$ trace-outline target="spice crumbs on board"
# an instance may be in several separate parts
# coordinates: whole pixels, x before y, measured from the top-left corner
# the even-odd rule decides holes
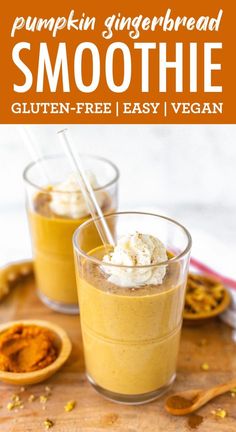
[[[39,399],[40,399],[40,403],[45,404],[48,400],[48,396],[44,395],[41,395]]]
[[[15,410],[19,408],[23,408],[24,406],[22,401],[19,396],[20,395],[14,394],[11,397],[11,402],[8,402],[7,407],[8,410],[10,411]]]
[[[201,369],[204,371],[208,371],[209,370],[209,366],[208,363],[204,363],[201,365]]]
[[[219,408],[210,412],[212,413],[212,414],[217,417],[224,418],[228,415],[227,411],[223,409]]]
[[[64,407],[65,412],[69,412],[73,410],[76,404],[77,403],[73,400],[69,401],[68,401]]]
[[[54,426],[54,422],[52,420],[48,419],[46,419],[43,423],[45,430],[48,430]]]
[[[28,398],[28,402],[34,402],[36,400],[36,396],[33,394],[31,394]]]

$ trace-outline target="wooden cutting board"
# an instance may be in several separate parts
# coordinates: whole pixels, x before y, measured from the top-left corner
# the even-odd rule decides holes
[[[0,432],[38,432],[45,430],[43,423],[47,418],[53,421],[54,425],[49,431],[56,432],[99,432],[103,431],[126,432],[185,432],[193,430],[200,432],[236,432],[236,395],[234,399],[230,393],[220,396],[199,411],[199,415],[203,416],[203,421],[196,430],[189,427],[187,417],[172,417],[164,411],[164,401],[166,396],[146,405],[136,406],[126,406],[112,403],[96,393],[86,380],[79,317],[63,315],[52,311],[44,306],[37,297],[34,280],[16,285],[11,292],[0,304],[0,322],[31,318],[38,318],[52,321],[60,325],[68,332],[73,344],[72,355],[64,367],[53,377],[46,382],[25,389],[21,389],[4,384],[0,384]],[[184,327],[182,334],[177,378],[171,391],[178,391],[188,389],[192,387],[208,387],[228,380],[236,376],[236,331],[216,319],[205,325],[197,327]],[[24,406],[16,411],[8,411],[7,406],[13,394],[19,392]],[[45,386],[51,386],[51,394],[46,403],[40,403],[39,397],[45,394]],[[228,415],[224,418],[215,417],[212,411],[221,408],[227,411]],[[70,412],[65,412],[64,407],[69,400],[76,400],[76,407]],[[209,363],[209,370],[205,372],[200,368],[203,363]],[[27,401],[30,395],[36,396],[36,400],[32,402]]]

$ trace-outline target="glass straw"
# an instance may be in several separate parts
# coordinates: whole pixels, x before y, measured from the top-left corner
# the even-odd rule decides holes
[[[64,129],[57,132],[62,143],[65,151],[72,167],[76,172],[78,176],[78,182],[85,201],[99,234],[104,246],[107,248],[108,245],[114,246],[115,244],[114,240],[108,225],[105,219],[102,211],[97,201],[93,188],[92,188],[84,170],[82,161],[80,155],[75,150],[75,145],[69,133],[68,129]],[[96,220],[98,216],[100,220]]]
[[[29,129],[25,126],[21,125],[19,128],[19,131],[30,155],[33,162],[36,162],[42,159],[43,157],[35,140]],[[46,186],[50,184],[49,177],[43,165],[44,164],[36,164],[43,182],[44,182]]]

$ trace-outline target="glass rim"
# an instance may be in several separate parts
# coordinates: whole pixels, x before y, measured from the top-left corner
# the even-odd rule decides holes
[[[167,265],[173,262],[178,262],[182,258],[187,255],[190,251],[192,246],[192,238],[188,230],[181,224],[173,219],[166,216],[153,213],[146,212],[132,211],[124,211],[120,212],[116,212],[103,215],[105,219],[109,217],[120,215],[140,215],[151,216],[166,220],[166,221],[170,222],[180,228],[185,233],[187,240],[187,245],[184,250],[177,255],[169,259],[156,264],[140,265],[135,266],[127,265],[123,265],[115,264],[104,262],[90,255],[89,255],[80,248],[77,243],[77,238],[79,231],[85,227],[93,222],[101,220],[103,218],[98,217],[94,220],[91,218],[80,225],[74,232],[72,240],[75,251],[85,258],[94,263],[106,267],[118,268],[131,269],[148,269]]]
[[[43,192],[47,191],[48,192],[46,188],[38,185],[32,181],[28,177],[29,171],[38,164],[46,160],[50,160],[62,158],[67,158],[63,153],[58,153],[60,154],[50,155],[44,156],[36,160],[31,162],[24,168],[23,173],[23,180],[28,184],[40,191]],[[114,177],[103,185],[92,189],[96,192],[104,189],[114,184],[118,181],[120,176],[120,172],[117,166],[113,162],[106,158],[99,156],[85,153],[81,153],[81,156],[107,163],[109,165],[114,169]],[[49,193],[68,194],[72,194],[76,191],[63,191],[54,189]],[[81,193],[79,191],[75,193]]]

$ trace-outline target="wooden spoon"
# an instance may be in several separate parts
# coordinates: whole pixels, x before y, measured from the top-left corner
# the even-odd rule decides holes
[[[189,390],[177,393],[171,396],[166,400],[165,404],[165,408],[167,412],[173,415],[178,416],[186,415],[195,411],[205,404],[209,401],[217,396],[229,391],[236,386],[236,378],[224,384],[218,385],[209,389],[197,389]]]

